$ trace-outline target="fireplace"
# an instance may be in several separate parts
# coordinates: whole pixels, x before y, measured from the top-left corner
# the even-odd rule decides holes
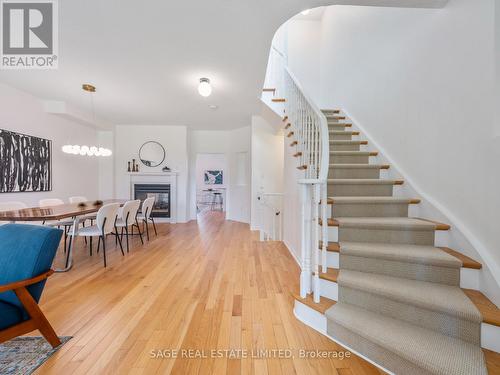
[[[147,198],[151,197],[155,197],[155,204],[154,204],[151,216],[153,217],[170,218],[171,216],[171,184],[134,184],[134,199],[139,199],[143,201]]]

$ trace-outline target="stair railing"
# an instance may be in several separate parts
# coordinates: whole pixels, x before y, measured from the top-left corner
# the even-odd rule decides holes
[[[283,223],[283,193],[261,193],[258,198],[260,202],[260,210],[261,214],[260,223],[260,241],[282,241]]]
[[[326,262],[328,238],[327,213],[327,184],[329,165],[329,131],[326,117],[304,90],[298,80],[286,65],[287,57],[273,45],[270,52],[268,72],[265,83],[270,87],[274,87],[279,96],[286,100],[284,108],[285,114],[288,118],[287,122],[291,124],[290,131],[293,131],[293,141],[297,142],[295,154],[298,160],[298,167],[302,175],[298,182],[301,186],[302,205],[301,210],[301,261],[300,294],[303,299],[313,291],[314,301],[318,303],[320,299],[320,285],[319,281],[320,265],[322,273],[327,271]],[[322,224],[320,234],[320,224],[321,220]],[[322,247],[320,252],[320,242]]]
[[[329,164],[329,133],[327,119],[301,86],[298,80],[288,68],[284,66],[285,100],[285,109],[288,120],[292,125],[294,133],[299,163],[298,168],[303,171],[304,177],[298,181],[302,188],[302,265],[300,285],[300,293],[302,298],[312,291],[315,303],[320,301],[320,287],[319,276],[321,264],[321,272],[326,272],[326,255],[328,240],[327,211],[327,183]],[[320,261],[320,243],[322,244]],[[320,220],[323,224],[320,228]]]

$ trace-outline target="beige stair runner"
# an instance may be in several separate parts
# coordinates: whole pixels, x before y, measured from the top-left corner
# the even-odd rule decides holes
[[[335,339],[396,374],[487,375],[483,352],[480,345],[482,315],[459,287],[461,261],[435,246],[435,231],[440,228],[434,223],[426,220],[408,217],[408,208],[415,200],[394,197],[394,188],[403,181],[380,179],[380,171],[389,167],[370,163],[371,152],[360,149],[366,143],[352,138],[360,134],[342,124],[349,121],[340,116],[330,115],[330,165],[328,185],[329,200],[332,204],[332,219],[328,224],[337,226],[340,251],[340,271],[337,278],[339,293],[338,302],[326,311],[328,333]]]

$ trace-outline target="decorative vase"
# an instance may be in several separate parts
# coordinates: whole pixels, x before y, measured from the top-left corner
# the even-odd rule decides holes
[[[131,172],[131,165],[130,160],[128,163],[128,167],[127,172]]]
[[[135,159],[132,159],[132,172],[137,172],[136,167]]]

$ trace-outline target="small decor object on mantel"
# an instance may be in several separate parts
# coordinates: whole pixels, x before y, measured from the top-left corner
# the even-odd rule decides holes
[[[165,172],[169,172],[172,170],[167,166],[166,166],[162,168],[162,171]]]
[[[93,203],[95,207],[96,206],[99,206],[103,204],[103,201],[101,200],[97,200]]]
[[[128,161],[128,165],[127,172],[131,172],[132,171],[131,168],[131,163],[132,162]]]

